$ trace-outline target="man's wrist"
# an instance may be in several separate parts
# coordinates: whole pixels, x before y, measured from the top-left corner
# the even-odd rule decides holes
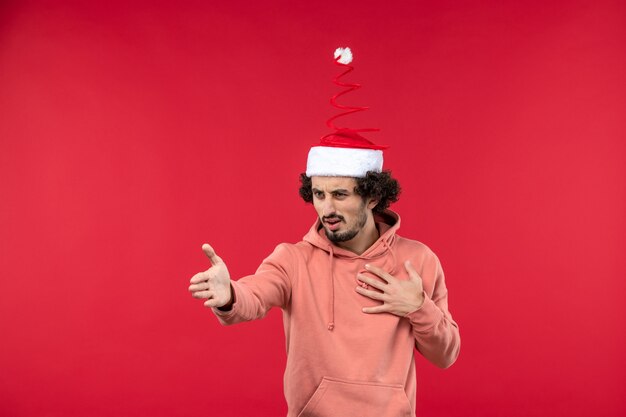
[[[217,307],[218,310],[225,312],[232,310],[233,305],[235,301],[234,290],[231,283],[230,288],[230,292],[231,294],[229,302],[224,305],[220,307]]]

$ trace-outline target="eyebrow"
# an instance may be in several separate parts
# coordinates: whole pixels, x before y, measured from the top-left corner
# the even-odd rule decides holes
[[[329,191],[329,193],[349,193],[349,190],[345,189],[336,189]],[[322,191],[314,187],[312,189],[313,192],[322,192]]]

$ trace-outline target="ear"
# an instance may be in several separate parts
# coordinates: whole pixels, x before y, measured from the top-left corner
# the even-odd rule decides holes
[[[366,206],[369,210],[373,210],[377,205],[379,201],[380,200],[374,199],[370,199]]]

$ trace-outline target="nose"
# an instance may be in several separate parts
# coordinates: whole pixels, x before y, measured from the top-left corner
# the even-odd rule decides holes
[[[335,209],[334,204],[331,198],[328,198],[324,200],[322,207],[322,215],[325,217],[331,215],[335,213]]]

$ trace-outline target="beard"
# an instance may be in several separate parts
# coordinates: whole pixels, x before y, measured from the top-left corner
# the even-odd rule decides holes
[[[331,242],[336,243],[345,242],[350,240],[354,238],[362,229],[365,225],[367,221],[367,213],[365,209],[365,204],[363,203],[359,211],[355,226],[345,231],[337,231],[337,232],[329,230],[325,227],[324,228],[325,233],[327,237]],[[326,219],[338,219],[344,221],[345,219],[341,216],[333,215],[335,216],[329,216],[322,218],[322,222]]]

